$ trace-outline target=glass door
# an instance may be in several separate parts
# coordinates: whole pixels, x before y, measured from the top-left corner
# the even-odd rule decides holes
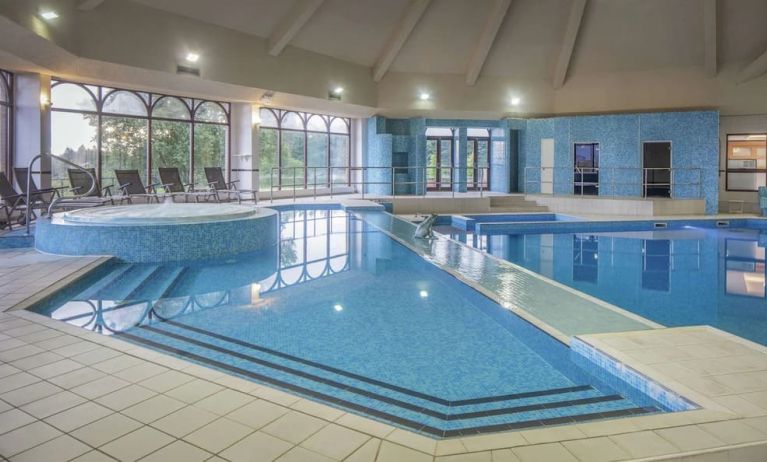
[[[468,137],[467,154],[467,181],[469,190],[479,190],[481,185],[483,190],[489,189],[489,147],[490,141],[489,137]]]
[[[574,194],[579,195],[599,195],[599,143],[575,143],[574,148]]]
[[[452,185],[451,176],[452,168],[453,146],[453,137],[427,137],[426,154],[427,152],[426,167],[427,190],[450,190]]]

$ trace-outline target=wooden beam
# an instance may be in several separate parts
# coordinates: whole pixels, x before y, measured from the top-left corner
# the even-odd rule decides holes
[[[282,19],[269,38],[269,54],[273,56],[278,56],[309,20],[315,12],[322,4],[325,0],[298,0],[288,14]]]
[[[567,23],[562,46],[555,70],[554,79],[554,88],[561,88],[565,81],[576,42],[583,16],[588,0],[572,0],[570,15]]]
[[[476,83],[482,68],[496,38],[498,32],[503,22],[509,8],[511,4],[511,0],[495,0],[489,15],[468,64],[466,74],[466,84],[472,86]]]
[[[718,70],[718,59],[717,54],[718,50],[717,27],[717,0],[704,0],[703,6],[704,22],[704,38],[705,60],[705,68],[706,74],[710,77],[716,77]]]
[[[378,83],[384,76],[409,36],[426,10],[431,0],[412,0],[400,21],[388,39],[384,48],[373,69],[373,80]]]
[[[96,8],[101,5],[104,1],[105,0],[84,0],[79,3],[79,4],[77,8],[78,10],[83,11],[90,11]]]

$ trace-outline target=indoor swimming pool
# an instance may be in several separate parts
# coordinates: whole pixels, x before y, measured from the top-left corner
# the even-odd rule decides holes
[[[112,260],[35,307],[34,311],[90,330],[117,337],[153,349],[435,437],[445,437],[694,408],[687,401],[680,407],[665,399],[646,395],[582,358],[565,345],[413,252],[365,219],[384,212],[353,213],[341,209],[283,210],[280,214],[281,239],[276,249],[217,260],[155,264],[130,264]]]
[[[666,326],[710,325],[767,346],[767,294],[765,290],[765,247],[767,243],[767,232],[759,220],[748,220],[716,222],[707,220],[695,222],[667,222],[668,228],[651,230],[654,223],[594,223],[597,232],[580,231],[572,232],[542,233],[538,230],[516,232],[500,231],[489,234],[477,234],[448,226],[439,227],[439,231],[469,245],[656,322]],[[636,231],[624,231],[628,226],[633,226]],[[578,224],[586,229],[590,224]]]

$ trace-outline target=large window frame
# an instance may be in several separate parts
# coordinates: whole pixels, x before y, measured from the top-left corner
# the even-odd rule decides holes
[[[260,108],[261,130],[276,130],[276,163],[280,173],[273,179],[271,168],[260,172],[263,178],[270,178],[269,185],[272,190],[294,189],[304,189],[320,187],[327,187],[331,184],[351,186],[351,168],[352,164],[351,147],[351,118],[327,114],[322,114],[267,107]],[[283,172],[283,168],[287,168],[283,156],[283,140],[286,134],[298,134],[303,136],[303,175],[296,175],[296,183],[301,180],[299,184],[292,184],[293,172]],[[309,148],[311,135],[323,135],[327,136],[325,159],[325,165],[319,166],[309,166]],[[346,137],[346,165],[332,165],[333,143],[331,138],[335,136]],[[345,168],[346,174],[342,183],[335,181],[337,175],[332,169]],[[286,126],[286,120],[290,118],[294,120],[296,115],[300,122],[300,127]],[[326,169],[324,181],[316,176],[318,169]],[[313,123],[320,123],[325,129],[310,128]],[[334,129],[339,123],[343,124],[344,129],[340,131]],[[273,120],[277,123],[268,122]],[[260,183],[266,184],[265,180]]]
[[[96,171],[99,181],[103,179],[104,150],[102,144],[104,137],[104,117],[146,120],[146,167],[144,173],[149,183],[157,176],[152,174],[154,162],[153,153],[153,123],[160,121],[189,124],[188,163],[186,175],[190,183],[194,183],[195,169],[195,129],[201,125],[214,125],[226,128],[224,165],[220,166],[225,170],[226,179],[231,179],[231,103],[167,94],[89,84],[53,78],[51,87],[53,95],[55,87],[62,85],[74,85],[86,91],[91,97],[95,109],[76,109],[56,106],[56,97],[52,96],[51,112],[89,115],[96,118]],[[104,107],[110,96],[121,93],[133,95],[142,102],[142,114],[106,111]],[[178,101],[182,103],[186,111],[184,116],[159,116],[154,114],[162,101]],[[204,120],[202,108],[208,108],[210,103],[223,110],[224,120]]]
[[[491,142],[490,130],[486,129],[480,129],[485,131],[488,135],[471,135],[467,136],[467,167],[470,159],[474,162],[467,171],[472,171],[472,178],[467,180],[468,185],[466,190],[474,191],[482,189],[489,190],[491,182],[490,180]],[[480,145],[485,145],[485,153],[486,159],[480,163]],[[479,181],[480,172],[482,172],[482,182]]]
[[[726,191],[754,192],[758,190],[759,183],[763,184],[767,184],[767,133],[735,133],[726,135],[725,170],[725,187]],[[759,154],[758,151],[754,159],[744,157],[739,159],[734,157],[733,152],[736,146],[730,144],[745,143],[753,144],[752,149],[762,147],[766,152],[761,156],[763,161],[766,165],[759,167]],[[756,175],[756,188],[752,189],[746,189],[730,187],[730,174],[736,175],[741,174],[751,174]],[[730,167],[730,161],[739,162],[750,161],[754,161],[754,167]],[[745,139],[731,139],[733,138],[747,138]],[[758,180],[761,175],[761,182]]]
[[[10,72],[0,69],[0,86],[2,86],[2,91],[0,91],[0,111],[4,112],[5,117],[0,118],[2,125],[0,125],[0,131],[6,133],[4,137],[0,135],[0,172],[5,172],[8,178],[12,179],[11,167],[13,163],[14,121],[14,74]]]

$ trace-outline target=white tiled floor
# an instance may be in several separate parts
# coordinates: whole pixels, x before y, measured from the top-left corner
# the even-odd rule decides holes
[[[703,405],[705,409],[675,414],[654,415],[439,441],[196,365],[111,338],[104,337],[25,311],[0,312],[0,455],[13,461],[69,461],[135,460],[156,461],[249,460],[448,461],[610,461],[672,456],[679,460],[732,461],[767,460],[767,350],[708,328],[658,329],[626,333],[587,335],[582,339],[632,367]],[[46,279],[47,285],[90,264],[93,259],[59,259],[16,250],[7,260],[0,256],[0,274],[10,275],[3,263],[12,261],[17,272]],[[14,289],[20,302],[46,287],[42,282]]]

